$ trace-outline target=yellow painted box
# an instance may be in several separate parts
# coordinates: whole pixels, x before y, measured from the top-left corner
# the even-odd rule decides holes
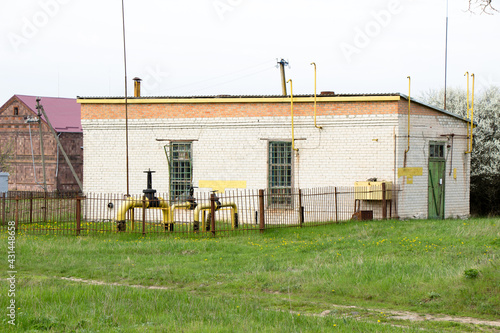
[[[392,182],[384,181],[357,181],[354,186],[355,190],[355,199],[360,200],[371,200],[375,201],[378,200],[382,200],[382,184],[385,183],[386,185],[386,194],[385,196],[386,200],[392,200]]]

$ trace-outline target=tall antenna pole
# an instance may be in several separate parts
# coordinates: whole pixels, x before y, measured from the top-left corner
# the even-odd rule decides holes
[[[128,135],[128,106],[127,75],[127,71],[126,48],[126,44],[125,25],[124,2],[124,0],[122,0],[122,12],[123,34],[123,43],[124,63],[125,77],[124,81],[125,87],[125,121],[126,143],[126,178],[127,196],[130,196],[129,189],[129,158]]]
[[[447,92],[447,55],[448,35],[448,0],[447,0],[446,7],[446,32],[445,51],[445,74],[444,93],[444,105],[443,109],[446,110]]]

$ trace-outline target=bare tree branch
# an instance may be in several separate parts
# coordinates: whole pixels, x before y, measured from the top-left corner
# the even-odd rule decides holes
[[[476,13],[478,8],[480,12],[480,13],[484,13],[489,15],[493,15],[494,13],[499,11],[497,9],[493,7],[492,2],[494,0],[469,0],[469,4],[468,9],[469,12]]]

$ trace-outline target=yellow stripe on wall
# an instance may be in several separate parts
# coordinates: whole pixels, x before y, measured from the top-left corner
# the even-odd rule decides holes
[[[246,188],[247,186],[247,182],[245,181],[235,181],[213,180],[200,180],[199,183],[199,188],[212,188],[212,190],[220,192],[224,192],[227,188]]]

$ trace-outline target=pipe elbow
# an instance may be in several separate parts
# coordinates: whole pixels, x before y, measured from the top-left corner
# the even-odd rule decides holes
[[[135,207],[142,208],[143,203],[142,200],[138,200],[133,198],[127,198],[123,204],[119,208],[116,216],[116,220],[118,221],[122,221],[126,220],[126,214],[130,209]],[[149,202],[146,197],[146,208],[149,207]]]

